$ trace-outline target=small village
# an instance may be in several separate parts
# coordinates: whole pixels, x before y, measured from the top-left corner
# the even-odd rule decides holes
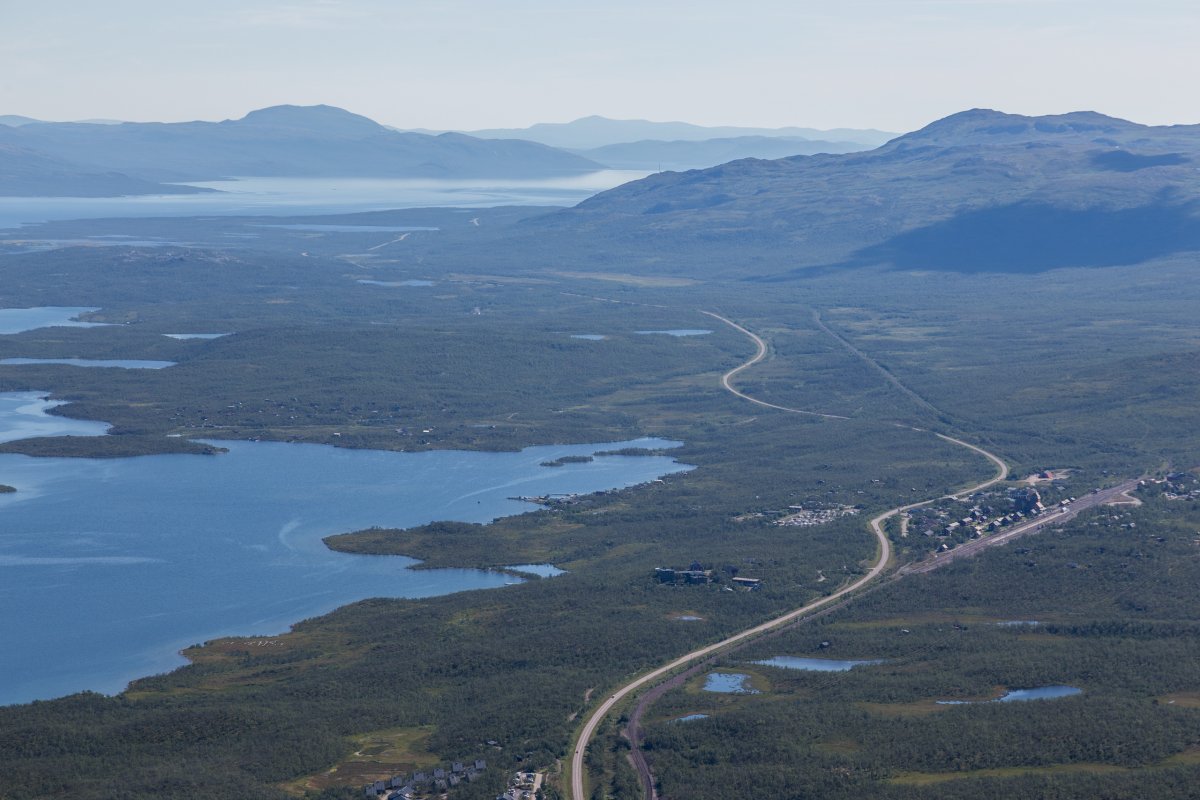
[[[813,527],[831,522],[842,517],[855,515],[859,514],[859,509],[852,506],[840,505],[834,505],[823,507],[813,507],[807,508],[800,505],[789,506],[788,513],[784,516],[775,520],[773,524],[781,526]]]
[[[1151,487],[1156,487],[1161,492],[1164,499],[1171,500],[1193,500],[1200,499],[1200,479],[1193,473],[1176,471],[1158,479],[1149,479],[1139,482],[1139,489],[1144,490]]]
[[[937,550],[946,551],[963,542],[996,532],[1043,514],[1047,510],[1041,492],[1032,485],[976,493],[963,500],[946,499],[936,504],[913,509],[900,518],[900,537],[905,538],[916,535],[935,541]],[[1075,498],[1064,498],[1058,504],[1065,507]]]
[[[749,512],[733,518],[735,522],[746,522],[760,520],[768,521],[772,524],[782,526],[811,527],[830,523],[842,517],[857,515],[861,509],[857,507],[839,504],[827,504],[819,502],[807,502],[803,504],[789,505],[785,510],[759,511]]]
[[[446,797],[455,788],[464,784],[477,781],[487,769],[487,761],[480,759],[471,763],[455,762],[448,768],[441,767],[426,771],[419,771],[397,775],[387,780],[376,781],[363,787],[364,796],[376,800],[428,800]],[[504,792],[497,796],[495,800],[538,800],[542,797],[543,773],[522,771],[512,775]]]
[[[382,780],[364,786],[364,797],[388,800],[415,800],[439,796],[465,782],[472,782],[478,779],[487,769],[486,761],[481,759],[469,764],[454,762],[449,769],[439,767],[429,771],[419,771],[397,775],[386,781]]]
[[[495,800],[538,800],[542,795],[541,788],[544,777],[543,773],[533,772],[518,772],[510,779],[508,787],[504,793],[497,796]]]

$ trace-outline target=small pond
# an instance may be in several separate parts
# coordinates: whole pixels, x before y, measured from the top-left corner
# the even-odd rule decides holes
[[[703,689],[710,692],[733,694],[758,694],[761,693],[750,685],[750,676],[743,673],[712,672],[708,674]]]
[[[646,335],[663,334],[676,337],[687,337],[711,334],[713,330],[701,329],[669,329],[667,330],[640,330],[635,332],[640,335]]]
[[[0,360],[0,365],[16,366],[21,365],[66,365],[79,367],[102,368],[150,369],[161,369],[175,365],[177,362],[152,360],[114,360],[65,358],[5,358]]]
[[[229,333],[167,333],[163,336],[174,339],[183,340],[202,339],[200,340],[214,339],[230,335]]]
[[[1076,687],[1060,685],[1035,688],[1011,690],[997,700],[997,702],[1006,702],[1054,699],[1082,694],[1082,690]]]
[[[695,713],[676,718],[670,721],[673,723],[682,723],[706,719],[710,716],[709,715],[700,713]]]
[[[872,665],[884,663],[883,659],[865,660],[839,660],[819,658],[810,658],[782,656],[753,662],[754,664],[796,670],[826,672],[839,672],[848,671],[857,666]]]
[[[1053,685],[1044,687],[1010,690],[1000,697],[992,700],[982,701],[956,700],[941,700],[935,702],[940,705],[967,705],[982,702],[1016,702],[1062,698],[1081,694],[1082,690],[1076,687],[1061,685]]]
[[[576,339],[594,341],[601,341],[607,339],[607,336],[598,334],[572,334],[570,338]]]

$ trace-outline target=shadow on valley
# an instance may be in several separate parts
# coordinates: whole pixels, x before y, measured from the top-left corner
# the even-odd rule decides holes
[[[852,267],[887,264],[898,270],[927,270],[979,273],[1034,274],[1065,267],[1103,267],[1134,264],[1176,253],[1200,249],[1200,221],[1193,206],[1157,204],[1125,209],[1066,209],[1038,203],[1027,202],[963,213],[950,219],[900,234],[885,242],[862,249],[852,258],[837,267]]]
[[[1104,170],[1120,172],[1132,172],[1147,168],[1159,166],[1172,166],[1188,163],[1192,160],[1182,153],[1171,153],[1148,155],[1136,154],[1129,151],[1117,149],[1102,152],[1094,155],[1091,160],[1094,165]]]

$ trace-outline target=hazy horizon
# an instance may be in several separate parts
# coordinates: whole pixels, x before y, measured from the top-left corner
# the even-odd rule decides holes
[[[537,119],[521,125],[478,125],[467,128],[440,128],[422,125],[405,126],[395,125],[385,120],[375,118],[354,109],[330,103],[315,102],[303,104],[274,103],[254,108],[226,117],[215,118],[186,117],[174,120],[158,119],[118,119],[113,117],[69,118],[53,119],[32,117],[32,115],[7,112],[0,108],[0,117],[11,115],[34,118],[41,122],[112,123],[119,122],[146,123],[218,122],[238,120],[255,111],[278,106],[295,106],[306,107],[329,106],[372,119],[374,122],[400,130],[455,131],[522,129],[544,124],[563,125],[595,117],[599,117],[616,122],[645,122],[655,124],[689,124],[709,128],[783,129],[790,128],[803,128],[815,130],[869,130],[902,134],[918,130],[945,117],[973,110],[987,110],[1023,116],[1040,116],[1001,108],[965,107],[928,120],[908,129],[891,129],[874,125],[856,126],[841,125],[820,127],[800,122],[769,126],[717,122],[699,123],[689,119],[663,119],[610,117],[600,114],[589,114],[568,119]],[[1200,123],[1176,122],[1152,123],[1088,108],[1071,108],[1058,111],[1048,111],[1045,115],[1061,115],[1083,112],[1095,112],[1111,117],[1139,124],[1155,126],[1187,125]]]
[[[718,122],[698,123],[688,119],[668,119],[625,117],[615,117],[602,114],[585,114],[569,118],[534,119],[522,124],[503,125],[481,124],[468,127],[447,128],[423,125],[399,125],[384,119],[377,118],[353,108],[318,100],[310,103],[277,102],[251,108],[222,117],[181,117],[177,119],[121,119],[109,116],[47,118],[0,109],[0,117],[13,116],[35,119],[40,122],[65,123],[95,123],[104,124],[125,122],[144,123],[222,122],[242,119],[249,114],[267,108],[282,106],[312,107],[323,106],[335,107],[354,114],[367,117],[380,124],[402,130],[459,131],[521,129],[541,124],[566,124],[597,117],[616,122],[646,122],[656,124],[690,124],[708,128],[784,129],[789,128],[803,128],[817,130],[851,129],[852,126],[839,125],[820,128],[799,122],[768,126],[751,124]],[[887,131],[877,126],[862,126],[852,129]],[[1086,109],[1071,109],[1079,112]]]
[[[659,0],[649,5],[617,0],[602,7],[568,8],[542,0],[516,0],[501,7],[462,0],[386,3],[381,0],[216,0],[201,7],[170,8],[145,0],[119,0],[103,6],[68,0],[51,8],[4,2],[5,34],[0,37],[0,112],[50,120],[110,119],[156,121],[235,119],[264,106],[330,104],[396,127],[465,130],[567,121],[586,116],[755,127],[868,128],[906,132],[957,111],[978,107],[1031,115],[1090,110],[1146,124],[1198,123],[1200,108],[1184,103],[1169,76],[1200,73],[1200,17],[1187,2],[1158,0],[1133,6],[1108,0],[917,0],[902,5],[879,0],[797,4],[774,0],[750,0],[732,9],[714,0]]]

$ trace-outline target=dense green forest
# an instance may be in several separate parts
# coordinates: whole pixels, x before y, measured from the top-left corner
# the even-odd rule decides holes
[[[694,680],[656,705],[646,741],[666,797],[718,797],[729,784],[762,796],[893,797],[949,798],[975,796],[1170,797],[1200,774],[1200,633],[1194,585],[1200,577],[1200,503],[1156,498],[1139,507],[1107,507],[1086,514],[1062,528],[866,595],[843,611],[738,652],[725,666],[757,676],[763,694],[742,696],[705,693]],[[884,660],[838,673],[803,672],[753,664],[778,655]],[[1024,702],[989,702],[1007,690],[1067,684],[1083,690],[1077,696]],[[709,718],[681,723],[672,720],[699,712]]]
[[[486,757],[497,771],[556,767],[590,699],[653,665],[828,593],[864,570],[876,551],[865,521],[883,509],[948,493],[993,474],[985,459],[931,435],[952,433],[1003,455],[1018,478],[1043,468],[1072,468],[1071,491],[1198,463],[1196,295],[1182,262],[1029,275],[828,274],[791,284],[634,280],[617,265],[591,278],[560,268],[495,274],[477,261],[420,265],[416,256],[464,234],[447,229],[417,236],[406,256],[361,258],[380,236],[261,230],[261,220],[90,222],[81,227],[177,237],[195,247],[70,249],[4,254],[0,306],[93,305],[111,328],[48,328],[0,338],[0,357],[154,358],[179,362],[161,371],[88,370],[46,365],[0,366],[0,391],[41,389],[70,402],[55,412],[114,423],[110,437],[10,441],[2,451],[97,456],[219,448],[220,439],[255,438],[395,449],[491,448],[660,436],[685,443],[671,454],[697,470],[484,525],[441,522],[410,531],[364,530],[329,540],[338,550],[416,555],[429,567],[556,563],[567,575],[493,590],[419,600],[370,600],[303,623],[265,647],[235,638],[188,650],[192,666],[139,681],[118,697],[84,695],[0,709],[0,797],[358,797],[365,778],[435,762]],[[1186,796],[1196,777],[1191,748],[1200,743],[1195,607],[1197,509],[1147,494],[1145,506],[1082,516],[1070,526],[864,595],[845,609],[736,654],[731,664],[754,673],[764,694],[713,696],[691,682],[655,705],[647,743],[665,796],[698,798],[736,791],[770,797]],[[722,390],[719,376],[753,354],[752,342],[699,311],[718,310],[766,338],[769,358],[738,377],[740,389],[769,402],[849,417],[823,420],[754,406]],[[596,796],[633,797],[638,790],[614,722],[593,753]],[[817,654],[888,659],[886,664],[837,674],[797,673],[743,664],[761,657]],[[653,568],[690,564],[764,580],[760,592],[657,583]],[[975,699],[1052,682],[1082,687],[1083,695],[1054,701],[937,706],[936,699]],[[863,512],[811,528],[773,525],[791,505],[852,505]],[[707,328],[712,334],[681,338],[637,334],[667,328]],[[494,211],[480,227],[518,224],[524,213]],[[409,213],[370,216],[366,224],[421,224]],[[216,248],[222,234],[250,230],[263,237]],[[177,341],[162,333],[230,332],[220,339]],[[497,787],[479,782],[455,795],[492,798]],[[415,278],[436,285],[393,287],[358,284]],[[362,741],[378,742],[381,755],[364,761]],[[679,725],[669,720],[695,711],[711,718]],[[1029,628],[993,625],[1009,618],[1040,621]]]

